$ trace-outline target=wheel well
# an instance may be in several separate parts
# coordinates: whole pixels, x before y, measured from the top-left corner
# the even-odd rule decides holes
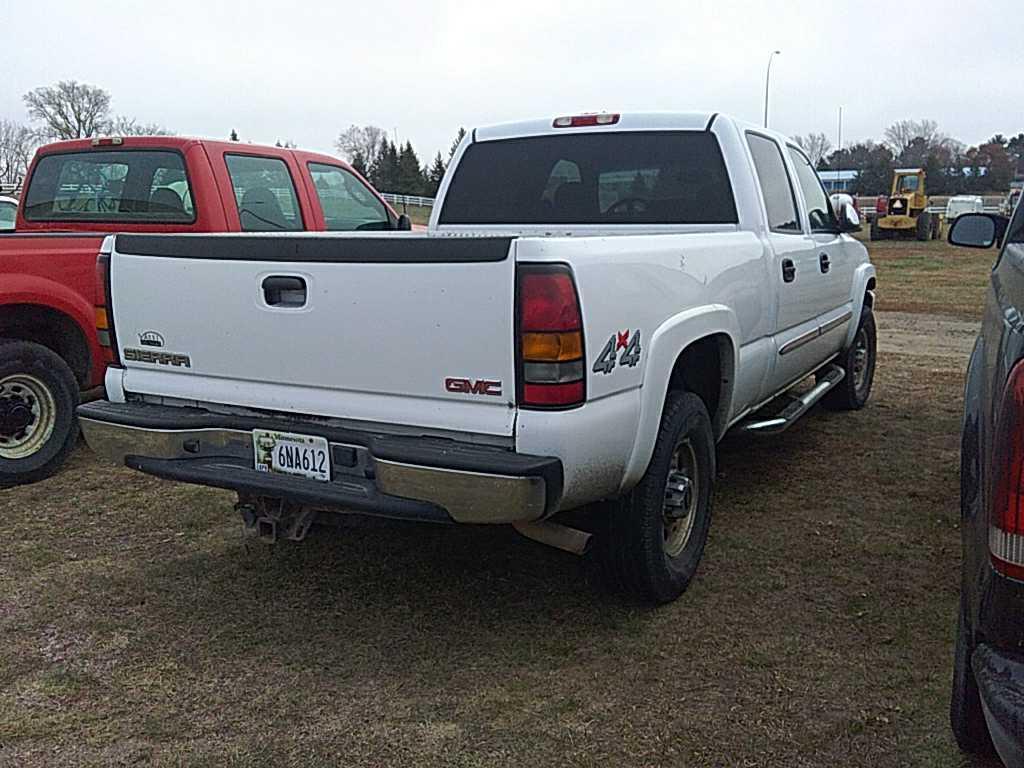
[[[876,277],[871,277],[867,282],[865,290],[864,305],[873,309],[874,301],[874,292],[876,284]]]
[[[727,334],[714,334],[693,342],[680,353],[673,367],[669,382],[668,390],[681,389],[691,392],[702,399],[712,420],[716,437],[721,436],[726,423],[733,384],[734,359],[732,343]]]
[[[46,347],[62,358],[71,369],[81,388],[87,386],[91,370],[91,357],[86,339],[80,327],[73,319],[61,312],[48,307],[36,305],[7,305],[0,308],[0,337],[34,342]]]

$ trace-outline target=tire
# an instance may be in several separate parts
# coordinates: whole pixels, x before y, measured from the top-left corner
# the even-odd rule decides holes
[[[52,351],[38,344],[22,341],[0,340],[0,488],[35,482],[50,476],[61,467],[73,450],[78,432],[75,410],[78,403],[78,384],[68,365]]]
[[[883,239],[882,231],[878,225],[877,220],[872,220],[870,227],[870,233],[869,237],[870,241],[877,241]]]
[[[651,461],[644,475],[634,489],[622,498],[607,504],[598,514],[594,544],[587,556],[607,586],[650,604],[664,604],[677,599],[686,589],[695,574],[704,549],[711,521],[713,485],[715,474],[715,441],[710,417],[702,400],[690,392],[671,391],[667,397]]]
[[[916,222],[916,239],[919,241],[926,241],[930,239],[932,230],[931,215],[927,212],[923,212],[918,215]]]
[[[823,406],[831,410],[841,411],[862,409],[870,396],[876,364],[877,345],[875,321],[870,307],[864,307],[853,344],[841,354],[837,361],[846,372],[843,380],[825,395],[822,400]]]
[[[932,239],[937,240],[941,239],[942,233],[942,219],[938,216],[933,217],[932,235]]]
[[[979,693],[970,663],[973,648],[962,605],[959,614],[955,644],[950,709],[950,725],[957,743],[962,751],[974,754],[991,754],[994,750],[984,716]]]

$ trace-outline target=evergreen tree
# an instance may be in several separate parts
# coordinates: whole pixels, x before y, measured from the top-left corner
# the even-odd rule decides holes
[[[369,172],[366,159],[362,151],[357,150],[352,153],[350,164],[353,169],[362,176],[367,177]]]
[[[418,158],[410,142],[408,140],[398,154],[397,181],[396,193],[409,195],[419,195],[423,194],[424,179]]]
[[[450,162],[459,145],[466,134],[466,131],[464,127],[460,127],[456,136],[450,148],[448,160]]]
[[[232,129],[229,137],[230,141],[236,142],[240,141],[237,133],[235,129]]]
[[[446,166],[440,151],[436,155],[434,161],[425,174],[426,178],[425,194],[429,196],[436,196],[437,192],[446,170]]]

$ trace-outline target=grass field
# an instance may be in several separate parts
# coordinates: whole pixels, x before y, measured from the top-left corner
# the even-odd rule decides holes
[[[34,486],[0,492],[4,536],[0,562],[0,765],[519,765],[964,766],[948,731],[946,713],[958,576],[958,432],[966,348],[962,339],[934,353],[902,338],[953,322],[935,312],[977,319],[990,253],[951,250],[942,243],[872,246],[878,267],[880,307],[912,313],[878,316],[882,351],[870,406],[855,415],[816,412],[784,435],[764,442],[722,444],[715,518],[701,571],[682,600],[655,611],[596,592],[573,557],[524,540],[508,529],[447,528],[375,523],[275,549],[244,543],[227,493],[162,482],[98,464],[84,447],[58,477]]]

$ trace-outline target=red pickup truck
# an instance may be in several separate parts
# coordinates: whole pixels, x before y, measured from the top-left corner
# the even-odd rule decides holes
[[[39,480],[55,472],[70,454],[78,432],[73,413],[82,392],[100,387],[110,355],[109,338],[105,338],[104,286],[97,281],[97,257],[105,234],[116,232],[254,232],[411,229],[408,217],[398,215],[351,166],[333,157],[289,149],[164,136],[90,139],[59,142],[41,148],[33,160],[22,194],[13,231],[0,234],[0,487]],[[140,339],[141,345],[159,346],[159,339]],[[189,312],[187,297],[182,297],[182,312]]]

